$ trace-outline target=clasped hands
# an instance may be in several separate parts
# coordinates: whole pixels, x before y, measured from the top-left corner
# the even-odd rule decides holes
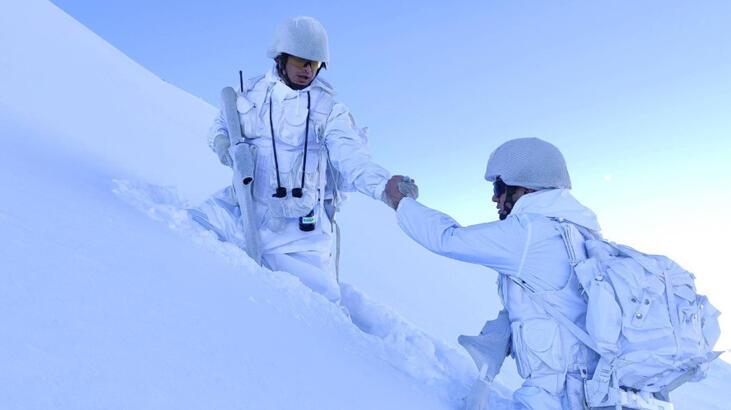
[[[407,176],[398,175],[394,175],[388,181],[382,196],[382,200],[393,209],[397,209],[400,202],[403,198],[408,197],[415,199],[417,199],[419,194],[418,186],[416,185],[414,180]]]

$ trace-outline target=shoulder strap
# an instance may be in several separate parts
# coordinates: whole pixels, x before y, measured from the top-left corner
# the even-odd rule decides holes
[[[536,292],[540,287],[535,284],[530,283],[522,279],[510,278],[517,284],[523,288],[530,295],[531,299],[544,309],[548,315],[560,323],[578,339],[587,346],[599,354],[598,347],[589,334],[578,326],[552,305],[546,301],[541,292]],[[586,252],[584,248],[584,237],[577,227],[573,224],[568,222],[556,220],[558,229],[566,248],[572,269],[581,261],[587,258]]]
[[[598,353],[599,351],[597,346],[589,334],[578,326],[552,305],[544,300],[541,294],[533,293],[532,296],[533,300],[537,300],[547,313],[569,330],[573,335],[583,343],[594,351]]]
[[[569,258],[569,262],[572,268],[573,268],[580,262],[588,258],[584,245],[586,239],[585,236],[576,225],[570,222],[558,220],[554,220],[558,223],[557,229],[559,232],[563,241]]]

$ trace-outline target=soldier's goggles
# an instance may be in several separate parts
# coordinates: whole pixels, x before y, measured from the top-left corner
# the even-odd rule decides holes
[[[312,70],[316,72],[321,67],[322,63],[318,61],[309,60],[301,58],[291,55],[289,55],[287,61],[298,67],[303,69],[309,66]]]
[[[505,193],[507,192],[507,184],[504,182],[498,177],[493,183],[493,190],[494,196],[499,198],[501,196]]]

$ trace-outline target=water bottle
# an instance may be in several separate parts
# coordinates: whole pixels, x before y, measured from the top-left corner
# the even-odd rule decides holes
[[[305,216],[299,217],[299,230],[306,232],[314,231],[317,220],[317,217],[316,217],[313,209]]]

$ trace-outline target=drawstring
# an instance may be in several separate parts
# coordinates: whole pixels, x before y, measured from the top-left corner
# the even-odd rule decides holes
[[[269,107],[269,113],[270,129],[277,181],[277,188],[273,197],[282,198],[286,197],[286,188],[282,187],[279,173],[278,158],[273,124],[272,115],[273,110],[272,105],[272,97],[270,94]],[[310,106],[311,102],[310,93],[308,90],[307,95],[307,113],[305,131],[305,139],[303,159],[301,187],[292,189],[292,197],[302,198],[303,190],[305,183],[306,164],[308,147],[308,140],[310,116]]]
[[[310,113],[310,94],[308,90],[307,95],[307,115],[305,131],[305,139],[303,159],[303,163],[301,185],[298,196],[296,190],[298,189],[293,189],[293,196],[298,197],[302,197],[302,191],[304,187],[305,183],[306,163],[308,151],[308,141]]]
[[[270,95],[269,106],[269,115],[271,136],[275,165],[276,174],[277,182],[277,187],[276,192],[272,195],[273,197],[282,198],[286,196],[286,189],[281,186],[279,171],[278,160],[276,146],[272,116],[272,95]]]

